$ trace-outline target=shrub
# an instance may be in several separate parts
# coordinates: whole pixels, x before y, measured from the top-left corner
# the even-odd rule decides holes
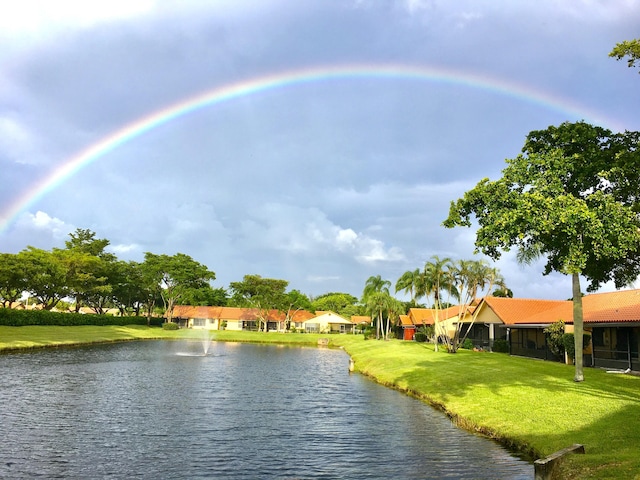
[[[166,322],[162,324],[163,331],[164,330],[177,330],[179,329],[179,325],[176,323],[170,322]]]
[[[509,343],[504,339],[498,339],[494,341],[492,349],[493,352],[504,353],[508,353],[509,351]]]
[[[573,333],[567,333],[562,336],[562,340],[564,345],[565,351],[570,358],[575,358],[575,341]],[[584,334],[583,335],[583,348],[586,348],[589,344],[591,340],[590,334]]]
[[[473,342],[471,339],[467,338],[468,339],[465,339],[461,347],[461,348],[469,350],[473,350],[474,346]]]
[[[414,336],[414,340],[417,342],[425,342],[427,341],[427,337],[426,333],[422,332],[416,332]]]
[[[563,320],[559,320],[552,324],[543,330],[544,333],[547,337],[547,343],[550,350],[554,355],[561,355],[565,352],[564,341],[563,337],[565,329],[565,324]]]

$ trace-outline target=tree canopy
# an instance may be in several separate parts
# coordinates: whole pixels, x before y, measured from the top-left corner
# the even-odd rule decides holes
[[[157,255],[146,251],[143,266],[143,275],[151,292],[158,292],[163,300],[168,323],[172,321],[173,308],[179,300],[183,296],[190,290],[204,288],[209,285],[209,281],[215,279],[215,273],[186,254],[178,253],[172,256],[163,254]]]
[[[617,44],[609,54],[609,56],[620,60],[627,57],[628,67],[640,66],[640,39],[633,39],[635,40],[623,41]]]
[[[289,298],[285,292],[289,282],[285,280],[266,278],[253,274],[255,275],[245,275],[242,281],[230,282],[230,288],[233,293],[231,302],[234,306],[255,308],[259,310],[260,331],[263,327],[266,331],[267,320],[270,310],[274,309],[283,312],[288,311],[289,304],[288,302]]]

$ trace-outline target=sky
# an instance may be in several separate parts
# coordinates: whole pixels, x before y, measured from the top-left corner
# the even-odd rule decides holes
[[[288,280],[291,288],[315,297],[327,292],[347,292],[359,297],[369,276],[380,275],[394,284],[405,271],[422,267],[434,255],[459,259],[484,258],[474,253],[475,228],[443,228],[450,204],[485,177],[499,179],[506,159],[518,156],[528,132],[579,119],[617,131],[640,130],[640,74],[607,55],[617,42],[640,37],[640,0],[459,0],[251,0],[186,0],[179,2],[156,0],[21,0],[0,2],[0,252],[16,253],[30,245],[45,249],[60,247],[78,227],[110,240],[109,250],[123,260],[142,260],[145,252],[171,255],[184,252],[216,273],[215,287],[224,287],[248,274]],[[563,299],[571,297],[571,278],[558,274],[543,276],[543,261],[524,267],[511,251],[492,264],[498,268],[516,297]]]

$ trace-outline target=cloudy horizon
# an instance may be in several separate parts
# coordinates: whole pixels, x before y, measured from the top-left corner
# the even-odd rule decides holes
[[[459,1],[319,1],[263,0],[251,3],[186,1],[178,4],[151,0],[96,2],[27,0],[4,8],[0,24],[0,251],[15,253],[30,245],[47,249],[61,246],[75,228],[89,229],[111,242],[110,249],[123,260],[142,260],[144,252],[189,255],[216,272],[215,287],[225,287],[249,273],[290,281],[289,287],[314,296],[335,290],[360,296],[367,277],[378,274],[394,283],[404,272],[421,267],[433,255],[458,259],[473,258],[475,229],[441,227],[450,203],[485,177],[498,178],[507,158],[516,157],[530,131],[581,119],[618,131],[640,129],[638,71],[607,56],[617,42],[637,38],[640,25],[640,3],[634,0],[557,2]],[[571,296],[570,278],[557,274],[542,276],[543,261],[524,268],[510,251],[496,263],[516,297],[565,299]],[[256,86],[175,115],[166,111],[209,92],[245,85]],[[87,159],[58,181],[51,180],[89,149],[138,124],[141,130],[133,136],[114,140],[104,152]],[[166,119],[152,123],[163,111]]]

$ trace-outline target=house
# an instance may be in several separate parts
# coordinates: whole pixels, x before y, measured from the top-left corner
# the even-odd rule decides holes
[[[592,366],[618,369],[640,371],[640,363],[638,349],[640,334],[640,290],[636,289],[594,294],[583,297],[583,313],[585,330],[590,330],[592,335]]]
[[[180,326],[190,328],[216,330],[223,329],[240,331],[241,330],[257,330],[260,321],[261,311],[255,308],[205,306],[187,306],[179,305],[174,307],[173,317]],[[286,331],[286,320],[293,323],[314,317],[312,313],[302,310],[298,310],[290,314],[289,318],[282,312],[270,309],[267,313],[267,331]]]
[[[443,309],[410,308],[407,318],[400,317],[400,325],[403,330],[403,339],[408,340],[413,340],[415,333],[423,327],[434,326],[435,332],[438,336],[442,336],[446,332],[450,332],[455,328],[454,326],[459,320],[460,309],[457,305]]]
[[[584,348],[584,364],[588,366],[636,370],[640,370],[640,362],[638,356],[638,340],[640,336],[640,290],[625,290],[587,295],[582,298],[584,331],[591,334],[591,343]],[[479,303],[476,322],[493,326],[495,338],[507,338],[511,354],[544,359],[560,361],[565,360],[553,354],[548,347],[544,329],[560,320],[565,321],[565,333],[573,333],[573,302],[569,300],[547,300],[486,297]]]
[[[510,352],[514,355],[518,355],[552,360],[554,355],[547,346],[546,336],[543,332],[544,328],[560,319],[555,310],[566,305],[567,301],[527,299],[498,297],[488,297],[482,299],[476,308],[474,325],[481,326],[486,326],[488,347],[492,348],[495,339],[507,339],[510,344]],[[484,331],[482,340],[484,344]]]
[[[412,322],[411,318],[407,315],[402,315],[402,313],[399,317],[399,325],[402,331],[402,340],[413,340],[416,332],[416,326]]]
[[[315,316],[300,322],[300,328],[307,333],[355,333],[355,329],[356,325],[352,321],[341,316],[331,311],[317,311]],[[296,331],[298,328],[298,322],[296,322]]]
[[[356,330],[363,331],[367,327],[371,325],[372,321],[371,317],[370,316],[362,315],[352,315],[351,318],[350,318],[356,329]]]

